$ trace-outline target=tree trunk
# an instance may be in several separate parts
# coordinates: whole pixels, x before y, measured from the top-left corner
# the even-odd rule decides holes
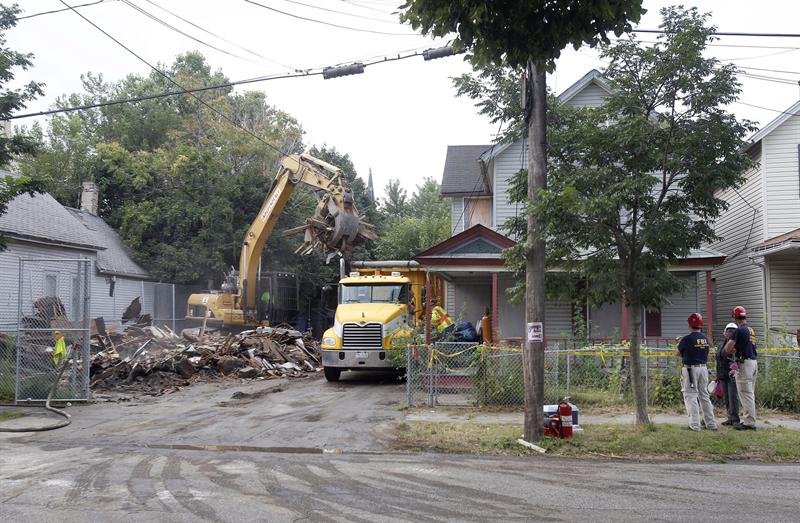
[[[546,188],[546,72],[528,61],[528,78],[532,85],[532,109],[528,130],[528,199],[534,203],[539,197],[539,191]],[[527,341],[524,353],[525,407],[524,436],[528,442],[538,441],[543,435],[544,369],[544,341]],[[528,234],[526,248],[526,323],[545,323],[545,242],[534,217],[529,213],[527,222]]]
[[[639,289],[630,289],[631,323],[630,356],[631,382],[634,400],[634,404],[636,413],[636,425],[642,425],[650,423],[647,402],[645,392],[646,385],[642,378],[640,354],[641,330],[641,299]]]

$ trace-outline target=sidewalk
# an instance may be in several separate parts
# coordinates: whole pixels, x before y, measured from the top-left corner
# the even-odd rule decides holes
[[[424,408],[410,410],[405,413],[405,421],[446,422],[459,422],[479,424],[522,424],[524,417],[523,412],[507,412],[495,413],[466,409],[440,408],[434,409]],[[598,424],[633,424],[635,417],[633,413],[625,414],[602,414],[598,415],[584,414],[581,411],[579,421],[582,426]],[[757,428],[783,427],[800,431],[800,416],[785,415],[771,413],[758,419]],[[688,423],[687,416],[675,414],[662,414],[651,414],[651,420],[655,423],[683,425]],[[725,417],[717,419],[724,422]]]

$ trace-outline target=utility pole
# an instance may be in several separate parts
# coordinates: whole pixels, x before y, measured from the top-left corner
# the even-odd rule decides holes
[[[526,312],[527,334],[524,355],[525,406],[524,435],[526,441],[533,442],[538,441],[543,434],[544,366],[545,278],[545,240],[533,215],[529,213],[527,220],[526,265]],[[533,203],[539,200],[539,191],[546,189],[546,71],[529,59],[527,64],[526,91],[527,105],[530,111],[528,121],[528,200]]]

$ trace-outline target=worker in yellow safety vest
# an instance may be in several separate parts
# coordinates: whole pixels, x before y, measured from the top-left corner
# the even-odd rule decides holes
[[[446,310],[444,310],[435,300],[431,313],[431,324],[437,331],[440,334],[449,326],[453,325],[453,321],[450,317]]]

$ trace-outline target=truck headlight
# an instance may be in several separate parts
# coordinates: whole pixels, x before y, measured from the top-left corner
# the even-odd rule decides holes
[[[336,339],[333,337],[324,337],[322,341],[322,345],[327,346],[335,346],[336,344]]]

